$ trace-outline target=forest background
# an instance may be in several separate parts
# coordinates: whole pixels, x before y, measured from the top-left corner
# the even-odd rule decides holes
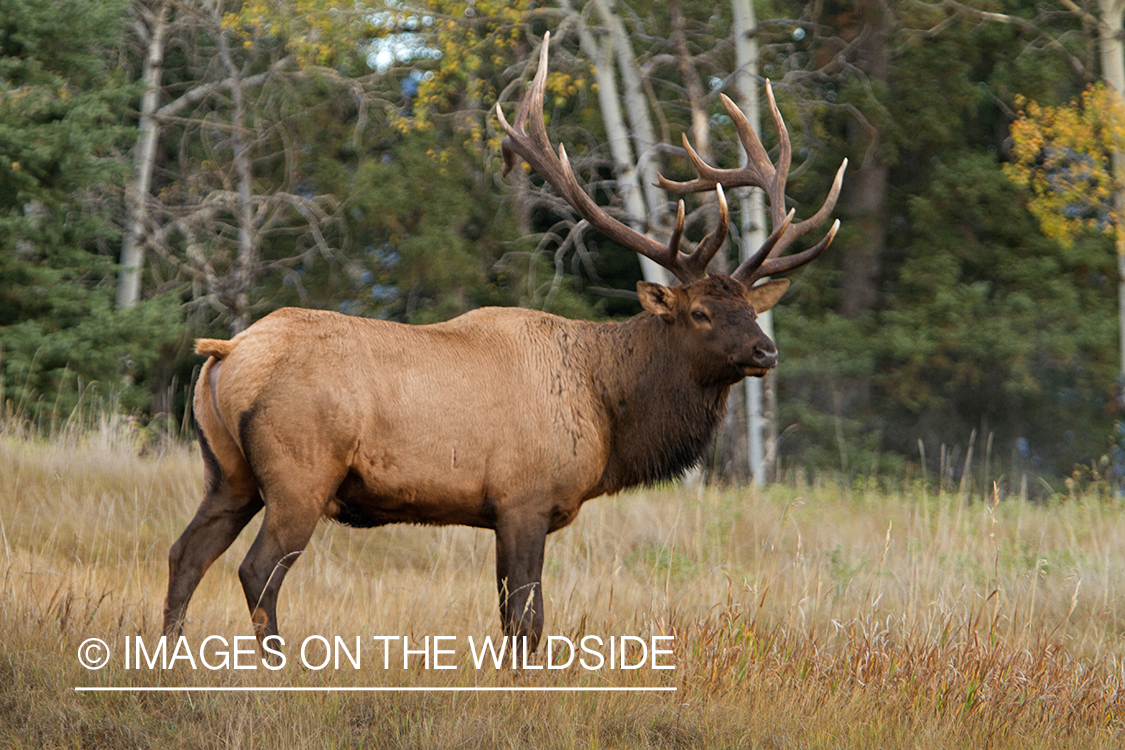
[[[739,163],[738,137],[718,98],[771,82],[795,148],[788,194],[801,219],[820,206],[842,158],[850,162],[836,214],[844,224],[829,252],[799,272],[774,318],[778,347],[775,477],[794,470],[945,478],[1059,489],[1064,478],[1116,482],[1122,468],[1115,187],[1109,165],[1122,121],[1101,98],[1103,10],[1114,2],[765,2],[452,0],[344,4],[327,0],[0,0],[0,401],[5,412],[45,427],[67,421],[97,402],[127,412],[147,429],[173,431],[187,425],[196,336],[230,336],[277,307],[297,304],[418,324],[439,321],[481,305],[522,305],[587,319],[619,319],[640,311],[632,290],[642,273],[635,255],[588,230],[536,177],[518,170],[502,180],[496,101],[510,114],[523,94],[543,32],[553,32],[546,122],[599,202],[659,235],[671,203],[647,186],[651,169],[680,180],[692,173],[678,145],[685,131],[702,154],[725,167]],[[1090,126],[1075,141],[1055,147],[1030,123],[1070,113]],[[724,477],[744,478],[749,466],[729,446],[718,446],[708,467]],[[689,208],[689,235],[697,239],[713,225],[715,208],[705,197]],[[739,84],[742,44],[752,40],[758,77]],[[631,162],[609,147],[624,119],[634,148]],[[624,197],[629,180],[639,186],[644,217]],[[611,86],[620,86],[624,115],[608,111]],[[736,256],[744,233],[736,216],[728,252]],[[768,149],[778,142],[766,113],[761,134]],[[1079,197],[1058,187],[1079,169]]]

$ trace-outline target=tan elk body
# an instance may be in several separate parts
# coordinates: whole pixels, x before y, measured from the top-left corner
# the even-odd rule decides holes
[[[677,249],[684,215],[670,243],[662,247],[603,213],[578,187],[562,153],[555,157],[541,123],[547,44],[544,39],[538,75],[513,127],[501,118],[509,167],[514,153],[526,159],[598,229],[673,270],[684,286],[637,285],[643,313],[619,324],[572,321],[537,311],[488,307],[433,326],[412,326],[313,310],[283,309],[269,315],[229,341],[199,340],[196,351],[209,357],[196,384],[195,408],[206,475],[206,494],[194,518],[172,548],[164,632],[180,633],[190,598],[205,571],[264,506],[264,524],[238,571],[259,639],[277,634],[276,600],[284,575],[323,517],[361,528],[399,522],[468,525],[495,530],[497,581],[504,632],[527,637],[533,650],[541,634],[544,613],[540,585],[545,536],[573,521],[582,503],[598,495],[674,477],[699,461],[723,415],[730,387],[746,376],[761,376],[777,363],[776,349],[754,318],[774,305],[789,284],[780,279],[749,289],[757,278],[805,263],[826,248],[836,228],[816,247],[786,258],[767,258],[824,218],[835,200],[843,170],[816,219],[792,227],[783,213],[767,245],[730,277],[706,274],[705,267],[726,237],[725,202],[720,227],[690,254]],[[767,182],[773,206],[784,200],[784,172],[759,164],[734,176],[697,163],[700,178],[682,189]]]

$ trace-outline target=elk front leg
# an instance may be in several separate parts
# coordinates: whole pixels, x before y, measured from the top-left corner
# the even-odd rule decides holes
[[[541,583],[542,568],[548,521],[537,514],[503,516],[496,522],[496,564],[501,620],[505,635],[526,636],[528,652],[536,650],[542,631],[545,611]]]

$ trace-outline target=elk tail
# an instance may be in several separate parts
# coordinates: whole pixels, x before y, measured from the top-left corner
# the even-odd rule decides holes
[[[235,342],[230,340],[204,339],[196,339],[195,352],[200,355],[214,357],[221,360],[230,354],[233,350],[235,346]]]

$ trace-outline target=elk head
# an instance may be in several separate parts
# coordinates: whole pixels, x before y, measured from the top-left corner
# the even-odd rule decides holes
[[[609,238],[658,263],[672,273],[683,285],[675,288],[640,281],[637,291],[643,307],[669,323],[691,332],[697,340],[694,346],[708,346],[726,356],[726,370],[732,384],[744,376],[762,376],[777,363],[776,347],[753,320],[773,306],[788,287],[788,281],[776,280],[754,287],[760,279],[797,268],[819,256],[832,241],[840,225],[837,219],[819,244],[786,257],[777,257],[794,241],[822,223],[835,207],[847,162],[843,160],[824,205],[810,218],[793,225],[794,211],[785,212],[785,188],[792,154],[789,136],[767,81],[767,93],[772,117],[779,134],[779,158],[775,167],[743,112],[724,94],[720,99],[734,123],[749,160],[746,166],[738,169],[717,169],[703,161],[683,136],[684,148],[699,177],[686,183],[659,178],[662,188],[681,194],[715,189],[720,213],[718,226],[690,251],[680,250],[685,218],[684,202],[679,200],[676,223],[667,243],[662,243],[622,223],[600,208],[577,182],[563,146],[555,153],[547,135],[543,116],[549,40],[549,31],[542,42],[537,72],[512,126],[497,103],[496,113],[506,136],[502,143],[505,175],[517,164],[517,156],[527,161],[583,218]],[[772,233],[757,251],[741,263],[729,277],[707,273],[707,267],[727,238],[729,220],[724,188],[752,186],[764,189],[770,202]]]
[[[677,348],[686,353],[687,359],[697,371],[692,374],[694,380],[703,385],[730,385],[747,376],[762,376],[777,364],[777,350],[773,342],[762,330],[756,321],[757,315],[773,307],[787,288],[788,280],[774,280],[749,290],[740,282],[729,277],[712,274],[685,286],[670,287],[643,281],[638,283],[638,295],[643,308],[661,319],[669,329],[668,334],[677,339]]]

